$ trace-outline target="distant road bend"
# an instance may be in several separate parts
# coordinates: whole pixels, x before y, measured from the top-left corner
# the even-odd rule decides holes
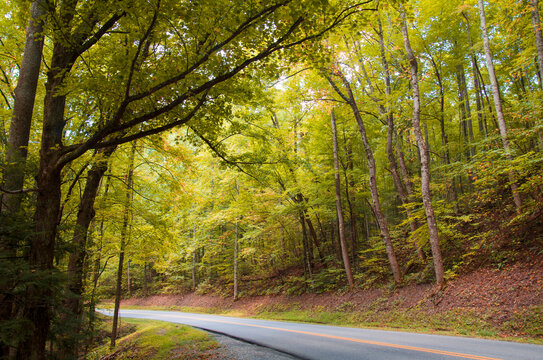
[[[283,352],[301,359],[322,360],[387,360],[402,359],[433,360],[442,359],[446,360],[463,359],[486,360],[543,360],[543,345],[537,345],[469,338],[353,328],[241,318],[169,311],[129,310],[120,310],[120,317],[159,320],[183,324],[226,335]],[[103,314],[112,316],[112,310],[99,310]]]

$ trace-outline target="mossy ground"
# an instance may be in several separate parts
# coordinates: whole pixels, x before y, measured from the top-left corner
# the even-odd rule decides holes
[[[214,351],[220,346],[210,335],[202,331],[187,326],[165,322],[134,319],[123,319],[123,323],[132,325],[135,331],[119,339],[114,349],[110,349],[108,344],[101,345],[89,352],[86,358],[88,360],[122,360],[126,359],[137,360],[159,360],[174,359],[178,360],[207,359],[212,358]]]

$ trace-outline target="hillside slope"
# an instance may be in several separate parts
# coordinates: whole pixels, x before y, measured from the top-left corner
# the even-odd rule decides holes
[[[234,301],[230,298],[198,294],[160,295],[143,298],[124,299],[122,306],[133,306],[177,308],[191,307],[203,312],[231,313],[270,318],[340,324],[355,326],[371,326],[410,329],[429,332],[442,331],[465,335],[527,339],[543,341],[543,255],[532,253],[521,261],[501,268],[489,267],[479,269],[450,281],[444,289],[437,292],[433,284],[415,284],[396,289],[382,288],[342,293],[306,294],[294,296],[261,296],[247,297]]]

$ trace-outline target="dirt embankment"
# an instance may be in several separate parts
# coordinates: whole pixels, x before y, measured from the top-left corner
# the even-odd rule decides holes
[[[230,298],[194,294],[168,295],[160,295],[143,298],[134,298],[123,300],[122,305],[177,307],[187,306],[239,311],[248,314],[257,314],[260,310],[271,307],[280,308],[295,305],[298,310],[309,310],[317,308],[330,311],[338,310],[384,312],[391,310],[414,309],[430,314],[445,312],[451,310],[471,310],[477,313],[485,314],[486,320],[495,323],[502,323],[510,319],[516,314],[531,308],[543,305],[543,255],[531,255],[520,262],[500,268],[483,268],[450,281],[444,289],[437,292],[432,284],[409,285],[395,290],[385,288],[369,290],[357,290],[343,294],[332,293],[318,294],[307,294],[296,296],[263,296],[242,298],[235,302]]]

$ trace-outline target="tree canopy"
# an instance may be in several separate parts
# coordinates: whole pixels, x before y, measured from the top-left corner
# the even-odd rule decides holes
[[[213,292],[231,296],[333,291],[430,281],[440,287],[468,267],[513,251],[542,246],[543,156],[543,46],[538,1],[383,1],[287,0],[271,1],[118,1],[35,0],[0,4],[0,94],[2,125],[0,132],[2,163],[0,257],[0,339],[2,356],[45,360],[47,342],[57,358],[76,358],[93,327],[95,305],[99,299],[165,292]],[[273,286],[259,287],[259,282],[271,281],[280,274],[289,274]]]

